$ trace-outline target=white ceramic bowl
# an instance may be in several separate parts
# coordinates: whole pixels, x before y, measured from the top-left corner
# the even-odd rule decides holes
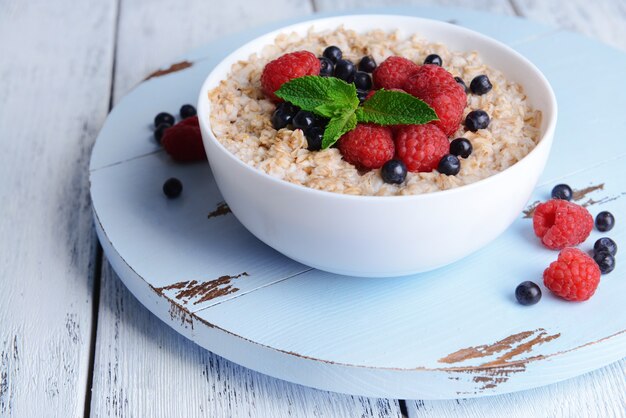
[[[479,249],[497,237],[520,215],[545,165],[552,144],[557,115],[556,99],[548,81],[534,65],[512,49],[490,38],[462,27],[434,20],[392,15],[351,15],[311,20],[282,28],[262,36],[244,45],[228,56],[210,73],[202,87],[199,98],[198,111],[204,144],[216,182],[225,200],[239,221],[259,239],[289,257],[310,266],[335,273],[359,276],[399,276],[430,270],[456,261]],[[399,30],[402,35],[417,32],[430,40],[444,43],[452,50],[478,51],[486,64],[502,71],[506,77],[522,85],[532,105],[543,112],[540,142],[527,156],[511,167],[495,175],[472,184],[449,190],[411,196],[352,196],[316,190],[274,178],[244,163],[222,146],[212,133],[209,116],[212,108],[207,94],[230,72],[232,64],[260,51],[264,45],[271,44],[278,33],[294,31],[303,35],[312,25],[316,30],[333,29],[341,25],[359,32],[374,29]]]

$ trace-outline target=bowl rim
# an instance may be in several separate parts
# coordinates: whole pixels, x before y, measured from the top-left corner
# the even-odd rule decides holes
[[[203,135],[203,142],[211,141],[224,154],[241,167],[280,187],[290,188],[295,192],[308,193],[332,199],[366,201],[376,201],[421,200],[457,194],[479,187],[483,187],[501,178],[511,172],[522,163],[539,154],[546,147],[550,148],[552,143],[558,115],[558,107],[555,94],[549,82],[545,76],[531,61],[511,47],[495,39],[476,31],[447,22],[434,19],[394,14],[376,13],[378,14],[352,14],[309,19],[278,28],[264,33],[246,42],[224,57],[211,70],[205,79],[200,90],[197,105],[200,125],[208,135]],[[540,81],[547,96],[550,118],[546,122],[546,127],[534,148],[520,160],[505,169],[487,177],[474,182],[449,189],[416,194],[383,196],[375,195],[354,195],[321,190],[290,182],[273,176],[247,164],[227,149],[216,137],[211,127],[210,116],[211,107],[208,92],[216,86],[209,86],[216,72],[226,65],[231,69],[238,59],[234,59],[241,51],[258,42],[260,38],[274,38],[280,34],[290,31],[301,30],[302,25],[311,27],[317,23],[337,20],[338,26],[346,26],[349,30],[350,20],[356,18],[366,18],[374,20],[378,18],[399,18],[413,20],[417,23],[426,22],[456,31],[479,39],[494,46],[522,62],[531,70]],[[546,118],[544,110],[542,117]]]

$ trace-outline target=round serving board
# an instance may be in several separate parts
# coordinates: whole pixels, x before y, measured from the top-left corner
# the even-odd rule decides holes
[[[94,146],[90,169],[91,191],[97,233],[110,263],[136,298],[166,323],[191,340],[221,356],[268,375],[320,389],[378,397],[434,399],[474,397],[511,392],[549,384],[598,368],[626,356],[626,269],[618,252],[617,269],[603,277],[595,297],[584,303],[569,303],[553,297],[546,289],[540,304],[526,308],[516,303],[513,293],[518,283],[529,279],[541,284],[543,270],[558,254],[543,248],[534,236],[527,211],[494,243],[453,265],[420,275],[386,279],[346,277],[315,270],[284,257],[254,238],[231,214],[214,183],[208,163],[176,165],[152,139],[151,121],[158,111],[176,113],[182,103],[195,103],[200,85],[213,66],[236,46],[284,22],[217,41],[197,50],[138,86],[113,109]],[[531,202],[548,199],[552,186],[563,181],[577,189],[576,202],[587,205],[592,214],[608,209],[617,216],[617,226],[608,234],[619,243],[626,243],[626,152],[620,132],[626,132],[626,81],[626,55],[589,39],[519,19],[455,9],[429,7],[390,9],[384,11],[440,19],[469,27],[508,43],[535,63],[553,84],[560,106],[556,139],[550,160]],[[179,199],[167,200],[161,192],[162,183],[171,176],[181,179],[185,188]],[[580,248],[588,251],[600,235],[596,230]]]

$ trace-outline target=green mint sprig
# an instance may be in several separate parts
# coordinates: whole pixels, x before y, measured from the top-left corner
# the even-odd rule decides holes
[[[399,91],[379,90],[360,106],[355,85],[336,78],[316,76],[304,76],[285,83],[275,92],[276,96],[305,110],[330,119],[323,136],[322,149],[329,148],[344,134],[354,129],[358,122],[371,123],[382,125],[415,124],[424,124],[438,119],[434,110],[421,100],[407,93]]]

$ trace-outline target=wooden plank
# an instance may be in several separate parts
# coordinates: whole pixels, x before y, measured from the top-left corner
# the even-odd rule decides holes
[[[91,300],[96,246],[89,201],[87,171],[91,145],[107,113],[112,69],[116,4],[113,0],[76,2],[68,0],[51,2],[43,0],[26,2],[2,1],[0,17],[0,75],[0,119],[2,152],[0,156],[0,220],[0,393],[0,416],[40,416],[50,414],[67,417],[83,415],[88,376],[92,318]]]
[[[498,0],[472,0],[471,3],[465,0],[386,0],[382,1],[378,0],[343,0],[339,2],[335,0],[313,0],[317,11],[331,11],[378,7],[378,8],[400,6],[434,6],[457,7],[464,7],[476,11],[488,11],[496,13],[513,15],[514,11],[509,2]]]

